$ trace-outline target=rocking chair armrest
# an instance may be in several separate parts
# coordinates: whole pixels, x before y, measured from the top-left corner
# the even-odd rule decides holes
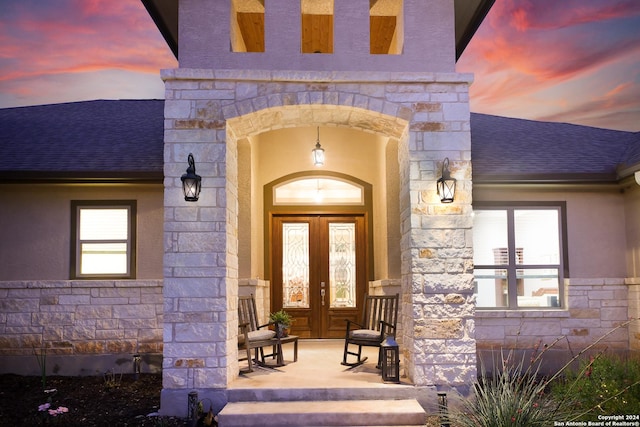
[[[364,326],[357,322],[353,321],[349,319],[344,319],[347,323],[347,331],[348,333],[351,329],[351,324],[353,324],[357,326],[358,328],[356,329],[365,329]]]
[[[390,323],[383,320],[380,320],[381,327],[381,331],[383,330],[382,326],[384,326],[388,327],[393,330],[393,334],[395,337],[396,326]]]
[[[268,322],[268,323],[261,325],[258,326],[258,329],[260,329],[264,327],[269,327],[267,326],[275,325],[275,322]]]

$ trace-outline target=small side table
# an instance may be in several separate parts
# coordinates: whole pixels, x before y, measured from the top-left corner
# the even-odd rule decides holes
[[[283,353],[282,344],[290,343],[294,343],[294,357],[293,362],[297,362],[298,346],[298,336],[289,335],[282,338],[281,337],[279,343],[275,346],[278,347],[275,352],[277,352],[276,359],[276,366],[280,367],[285,365],[284,360]]]

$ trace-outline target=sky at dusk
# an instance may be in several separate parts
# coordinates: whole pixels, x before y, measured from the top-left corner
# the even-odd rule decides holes
[[[470,90],[471,110],[475,112],[537,120],[557,121],[631,131],[640,131],[640,0],[496,0],[495,4],[457,64],[456,71],[475,74],[475,81]],[[99,99],[127,99],[164,98],[164,87],[159,75],[159,69],[178,67],[176,61],[140,0],[0,0],[0,108]]]

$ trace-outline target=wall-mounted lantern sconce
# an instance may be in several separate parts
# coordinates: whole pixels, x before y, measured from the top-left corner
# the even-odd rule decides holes
[[[317,139],[315,147],[312,151],[312,157],[314,165],[315,166],[323,166],[325,157],[324,153],[324,149],[321,147],[319,139],[319,128],[318,126],[317,133],[318,131],[317,138]]]
[[[185,197],[185,201],[194,202],[198,200],[201,189],[201,177],[195,173],[196,171],[194,158],[191,152],[188,156],[188,163],[189,165],[185,173],[181,177],[183,192]]]
[[[437,192],[439,196],[442,203],[450,203],[454,201],[456,186],[456,179],[451,177],[449,169],[449,159],[445,158],[443,162],[442,167],[441,177],[437,181]]]

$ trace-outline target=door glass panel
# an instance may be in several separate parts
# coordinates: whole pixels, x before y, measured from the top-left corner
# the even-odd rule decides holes
[[[283,223],[282,228],[283,249],[282,264],[283,294],[283,308],[309,308],[309,223]]]
[[[330,300],[330,307],[334,308],[339,307],[355,307],[356,285],[356,268],[355,223],[329,223],[329,254]]]

